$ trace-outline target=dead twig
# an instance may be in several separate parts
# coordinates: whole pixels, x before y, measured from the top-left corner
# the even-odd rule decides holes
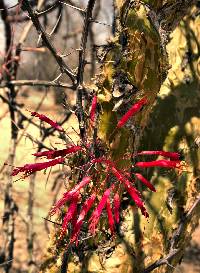
[[[14,85],[17,86],[35,86],[40,87],[38,86],[49,87],[60,87],[74,90],[75,89],[74,85],[72,85],[65,83],[51,81],[39,80],[11,80],[9,83]],[[6,82],[2,82],[0,85],[0,88],[3,88],[8,87],[8,83]]]
[[[79,51],[79,62],[77,76],[77,97],[76,104],[77,110],[76,108],[76,113],[79,123],[79,127],[81,138],[84,139],[85,135],[85,126],[84,113],[82,101],[83,99],[83,78],[84,70],[86,62],[85,58],[86,54],[86,48],[89,31],[90,24],[91,22],[92,14],[96,0],[89,0],[88,3],[86,10],[84,21],[84,25],[81,40],[81,45]]]
[[[146,268],[142,273],[147,273],[151,272],[155,269],[163,265],[167,265],[173,267],[170,263],[176,255],[180,254],[183,250],[183,248],[178,246],[178,243],[192,218],[194,211],[199,208],[200,204],[200,197],[199,195],[191,207],[180,222],[179,226],[178,227],[174,233],[170,241],[170,249],[168,254],[164,257],[158,260]]]
[[[47,34],[44,30],[38,18],[37,13],[32,8],[28,0],[23,0],[22,4],[22,8],[27,11],[39,35],[40,37],[41,35],[42,40],[45,45],[50,51],[55,59],[60,68],[61,72],[64,73],[69,76],[73,83],[74,84],[76,80],[76,77],[74,73],[73,72],[64,61],[63,59],[58,53],[51,42]]]

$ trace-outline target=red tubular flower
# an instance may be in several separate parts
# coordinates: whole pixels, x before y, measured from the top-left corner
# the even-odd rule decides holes
[[[107,200],[106,207],[108,218],[109,227],[111,232],[111,234],[113,234],[115,230],[114,224],[114,220],[112,212],[109,197]]]
[[[125,177],[114,167],[111,168],[112,173],[116,176],[117,179],[123,183],[127,191],[132,198],[133,200],[136,204],[141,210],[142,214],[146,217],[148,217],[148,213],[147,213],[145,208],[144,205],[143,201],[141,200],[141,196],[138,190],[132,186],[131,182]]]
[[[64,132],[64,129],[56,122],[55,122],[46,116],[42,114],[40,114],[36,112],[31,112],[31,116],[33,116],[37,117],[42,121],[46,122],[47,123],[57,130],[61,132]]]
[[[93,98],[91,108],[90,115],[90,119],[93,123],[95,119],[96,110],[97,106],[97,97],[96,94]]]
[[[76,241],[80,232],[82,224],[83,224],[84,219],[88,212],[91,208],[95,200],[96,196],[96,195],[94,192],[85,202],[83,205],[82,210],[81,210],[78,218],[75,224],[70,241],[72,243]]]
[[[37,157],[41,157],[46,156],[46,158],[51,159],[58,157],[63,157],[69,154],[78,152],[78,151],[82,150],[82,147],[80,146],[74,146],[76,145],[72,146],[66,149],[58,150],[52,150],[40,152],[34,153],[33,155]]]
[[[77,205],[75,211],[71,220],[71,224],[73,228],[74,227],[76,223],[78,215],[78,207]],[[77,195],[79,198],[79,193]],[[73,197],[76,198],[76,195]],[[73,198],[72,199],[73,201]]]
[[[67,193],[64,194],[64,196],[68,196],[72,195],[71,196],[73,195],[86,185],[91,181],[91,177],[87,176],[88,177],[84,177],[79,184],[78,184],[71,190]]]
[[[151,167],[156,167],[173,168],[180,168],[181,166],[179,159],[178,161],[162,160],[155,160],[157,161],[143,162],[137,162],[135,165],[135,166],[144,168]]]
[[[142,175],[139,173],[134,173],[137,178],[151,190],[155,192],[156,192],[156,190],[154,186]]]
[[[14,176],[21,172],[24,172],[25,176],[27,176],[37,171],[40,171],[56,165],[64,162],[66,160],[63,158],[59,158],[57,159],[56,159],[46,162],[39,163],[27,164],[22,167],[17,167],[13,170],[12,175],[13,176]]]
[[[116,223],[118,224],[120,220],[119,207],[120,209],[120,198],[118,193],[115,193],[114,198],[114,218]]]
[[[145,96],[144,98],[143,98],[136,103],[129,109],[127,113],[123,115],[121,119],[119,121],[117,125],[117,128],[119,128],[123,127],[130,118],[135,114],[140,111],[143,106],[143,105],[147,104],[147,100]]]
[[[59,240],[61,240],[66,232],[68,223],[73,219],[76,214],[77,210],[78,196],[78,194],[76,194],[73,199],[72,202],[69,207],[67,212],[64,217],[61,229],[61,231],[60,235]]]
[[[114,164],[113,162],[109,160],[104,157],[98,157],[100,158],[96,158],[91,160],[91,164],[99,163],[103,163],[110,167],[115,165]]]
[[[113,184],[110,188],[105,191],[102,197],[102,198],[94,212],[93,211],[91,218],[90,216],[89,222],[91,222],[89,226],[89,231],[93,234],[95,234],[96,229],[96,225],[97,225],[101,214],[103,209],[104,209],[105,206],[108,198],[109,198],[111,191],[113,187]]]
[[[50,211],[50,214],[51,216],[55,214],[66,202],[70,201],[75,194],[80,191],[80,189],[84,187],[86,185],[91,181],[91,178],[89,177],[84,177],[80,183],[76,185],[73,189],[65,193],[64,193],[62,198],[56,202],[56,203],[52,208]]]
[[[178,161],[180,157],[180,154],[176,152],[172,152],[160,151],[143,151],[136,154],[139,155],[160,155],[164,157],[168,157],[172,160]]]

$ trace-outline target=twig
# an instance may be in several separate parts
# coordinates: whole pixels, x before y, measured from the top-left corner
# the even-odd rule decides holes
[[[86,48],[88,36],[90,24],[91,23],[92,13],[96,0],[89,0],[88,3],[85,16],[84,23],[84,27],[81,39],[81,44],[79,52],[79,65],[77,75],[77,86],[82,85],[83,81],[83,76],[85,64],[85,62]]]
[[[62,72],[69,76],[73,83],[75,83],[76,78],[74,73],[72,71],[64,61],[62,57],[58,54],[56,50],[52,44],[48,36],[44,30],[37,16],[37,14],[32,8],[28,0],[23,0],[22,5],[23,9],[27,10],[28,13],[38,33],[41,37],[43,41],[46,46],[50,51],[55,59],[60,68],[61,72]]]
[[[12,188],[12,184],[13,180],[10,174],[12,172],[15,158],[16,148],[16,144],[18,133],[18,129],[16,125],[16,117],[14,108],[16,104],[16,94],[14,86],[12,84],[8,84],[8,90],[7,97],[8,104],[10,115],[11,125],[10,123],[11,131],[11,142],[10,144],[8,162],[9,166],[7,170],[6,177],[7,175],[7,181],[4,192],[4,200],[3,223],[3,245],[2,243],[4,254],[4,260],[10,261],[4,263],[4,267],[5,273],[9,273],[10,269],[12,268],[12,264],[14,252],[15,232],[15,216],[18,209],[13,199]],[[7,20],[8,13],[5,4],[3,0],[0,3],[0,8],[2,9],[1,16],[4,23],[5,28],[6,48],[6,52],[5,63],[7,63],[7,72],[5,76],[6,82],[9,83],[13,76],[15,79],[16,72],[13,68],[12,63],[13,58],[12,53],[12,43],[13,45],[12,29],[10,24]]]
[[[59,3],[63,4],[69,7],[79,11],[80,13],[81,11],[81,14],[85,15],[83,14],[85,14],[85,10],[78,7],[74,5],[69,4],[62,1],[59,1]]]
[[[107,23],[98,21],[99,20],[91,19],[91,22],[99,24],[110,27],[112,27],[112,25]]]
[[[65,83],[51,81],[35,80],[11,80],[10,83],[16,86],[36,86],[53,87],[61,87],[69,89],[75,89],[74,85],[72,85]],[[8,83],[4,82],[2,82],[0,86],[0,88],[4,88],[8,86]]]
[[[146,268],[142,273],[148,273],[159,267],[163,265],[169,265],[169,263],[172,259],[174,257],[179,253],[180,249],[173,249],[175,250],[171,251],[168,255],[161,259],[160,259],[151,265]]]
[[[40,3],[39,2],[41,1],[38,1],[38,4],[36,12],[38,17],[41,17],[48,14],[53,11],[58,7],[59,3],[59,2],[56,1],[54,4],[50,5],[46,5],[44,10],[40,11],[39,10]],[[30,20],[31,19],[27,16],[23,16],[19,14],[20,15],[13,14],[9,14],[11,15],[8,15],[7,21],[10,23],[23,23]]]
[[[56,34],[56,30],[58,29],[58,27],[60,24],[62,16],[62,8],[59,14],[56,22],[52,30],[49,34],[49,36],[52,36],[55,32]]]
[[[183,250],[181,246],[177,247],[179,241],[192,217],[194,212],[200,205],[200,195],[195,201],[189,210],[185,215],[181,221],[178,227],[174,233],[171,240],[170,245],[170,249],[168,255],[165,256],[165,257],[158,260],[146,268],[142,273],[148,273],[152,271],[156,268],[160,267],[162,265],[166,265],[171,266],[170,263],[171,260]]]
[[[29,118],[22,113],[20,109],[18,109],[17,105],[13,105],[15,106],[11,105],[11,104],[4,96],[0,95],[0,97],[4,103],[5,103],[15,111],[18,112],[18,113],[23,119],[28,121],[32,124],[40,129],[40,126],[33,122],[32,119],[33,118]]]
[[[62,226],[62,224],[55,222],[47,218],[43,217],[43,219],[49,222],[57,225]]]
[[[48,13],[52,11],[56,8],[57,8],[57,7],[59,4],[60,3],[56,0],[56,2],[51,5],[47,5],[45,9],[46,10],[40,11],[39,12],[37,8],[37,10],[36,13],[37,11],[37,16],[43,15]]]
[[[179,225],[179,226],[176,231],[172,237],[170,247],[170,251],[174,251],[173,250],[176,246],[181,236],[185,229],[186,229],[187,225],[191,219],[194,212],[200,204],[200,195],[195,201],[189,210],[185,215],[181,221]]]
[[[96,53],[94,49],[95,41],[95,37],[94,32],[92,26],[89,29],[90,46],[91,47],[90,52],[91,50],[91,70],[90,74],[91,78],[94,76],[96,68]],[[97,0],[94,11],[93,12],[93,17],[92,22],[94,22],[98,17],[99,13],[101,9],[101,1],[99,0]]]
[[[13,262],[13,258],[12,260],[9,260],[0,264],[0,267],[4,267],[5,265],[9,265],[8,264]]]
[[[80,134],[82,139],[84,139],[85,135],[85,124],[83,107],[82,103],[83,95],[83,75],[85,66],[85,62],[86,48],[89,30],[93,10],[96,0],[89,0],[88,3],[85,16],[84,22],[84,26],[82,35],[81,40],[81,46],[79,52],[79,63],[77,75],[77,95],[76,106],[77,108],[76,113],[79,123]]]
[[[2,7],[1,6],[0,11],[6,11],[10,9],[12,9],[18,6],[20,4],[18,3],[16,4],[15,4],[11,6],[7,7],[4,5],[4,7]]]

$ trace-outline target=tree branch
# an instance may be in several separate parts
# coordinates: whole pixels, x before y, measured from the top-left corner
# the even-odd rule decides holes
[[[22,8],[27,11],[39,35],[41,35],[41,37],[45,45],[50,51],[55,59],[60,68],[60,70],[63,74],[64,73],[69,76],[69,77],[74,84],[76,79],[75,75],[71,69],[67,66],[62,57],[58,54],[56,50],[52,44],[48,36],[44,30],[38,18],[37,13],[32,8],[28,0],[23,0],[22,4]]]
[[[17,86],[35,86],[52,87],[60,87],[74,90],[76,86],[65,83],[51,81],[39,80],[11,80],[9,83],[14,85]],[[8,87],[8,83],[7,82],[2,82],[0,86],[0,88],[3,88]]]
[[[89,0],[88,3],[85,15],[84,22],[84,26],[82,35],[81,40],[81,45],[79,51],[79,63],[77,75],[77,93],[76,108],[77,106],[76,113],[79,123],[79,127],[82,140],[83,138],[84,140],[85,132],[85,124],[83,107],[82,103],[83,95],[83,85],[82,87],[83,81],[83,77],[85,65],[86,63],[85,58],[86,52],[86,48],[89,30],[89,27],[91,22],[92,14],[95,3],[96,0]]]
[[[185,215],[181,221],[178,227],[174,233],[170,241],[170,249],[168,255],[165,256],[165,257],[158,260],[146,268],[142,273],[148,273],[161,266],[164,265],[172,266],[170,263],[176,255],[182,252],[183,250],[183,248],[181,247],[177,247],[178,243],[180,240],[190,221],[193,215],[194,211],[200,207],[200,195],[195,201],[191,207]]]

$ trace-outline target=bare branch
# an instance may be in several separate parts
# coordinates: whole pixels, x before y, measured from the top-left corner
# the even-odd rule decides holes
[[[77,86],[80,85],[82,85],[83,81],[83,76],[85,64],[85,62],[86,48],[88,36],[90,24],[91,23],[92,13],[96,0],[89,0],[88,3],[85,16],[84,23],[84,27],[81,40],[81,44],[79,52],[79,65],[77,75]]]
[[[84,114],[82,102],[83,96],[83,85],[82,87],[83,81],[83,75],[86,62],[85,58],[86,52],[86,48],[88,36],[92,15],[93,10],[96,0],[89,0],[88,3],[85,16],[84,22],[84,26],[81,41],[81,46],[79,52],[79,63],[77,75],[77,97],[76,104],[77,108],[76,112],[79,123],[79,127],[82,140],[85,136],[85,127]]]
[[[78,7],[74,5],[69,4],[62,1],[59,1],[59,3],[63,4],[78,11],[83,15],[85,15],[85,10]]]
[[[9,166],[6,173],[7,179],[4,192],[4,200],[3,223],[3,241],[2,246],[4,255],[3,259],[5,272],[8,273],[12,266],[12,262],[14,254],[15,232],[15,218],[18,208],[14,201],[13,197],[12,188],[12,184],[13,180],[10,174],[12,172],[15,158],[16,148],[16,143],[18,134],[18,130],[16,118],[15,110],[14,110],[16,103],[16,94],[15,89],[13,85],[8,83],[11,79],[15,79],[17,66],[16,67],[16,63],[13,68],[13,57],[12,50],[13,40],[12,29],[10,24],[7,20],[8,13],[4,1],[2,0],[0,3],[0,7],[2,10],[1,15],[5,28],[5,34],[6,42],[5,47],[6,51],[5,60],[4,60],[7,65],[7,69],[5,79],[8,84],[7,98],[10,115],[11,140],[9,149],[8,164]]]
[[[194,212],[200,205],[200,195],[195,201],[189,210],[185,215],[181,221],[178,227],[174,233],[171,240],[170,241],[170,249],[168,255],[165,256],[165,257],[158,260],[151,265],[146,268],[142,273],[148,273],[152,271],[156,268],[161,267],[159,266],[166,265],[171,266],[170,263],[176,255],[177,255],[183,251],[182,247],[177,247],[178,243],[187,227],[187,226],[191,220],[192,217]]]
[[[74,85],[72,85],[65,83],[51,81],[35,80],[11,80],[9,83],[14,85],[17,86],[35,86],[52,87],[60,87],[70,89],[75,89]],[[2,82],[0,86],[0,88],[3,88],[8,87],[8,83],[5,82]]]
[[[62,57],[58,54],[56,50],[52,44],[48,36],[44,30],[38,18],[37,13],[32,8],[28,0],[23,0],[22,5],[22,6],[28,13],[39,35],[41,35],[41,37],[43,41],[46,46],[50,51],[58,64],[60,68],[61,72],[62,72],[69,76],[69,77],[74,84],[76,79],[75,75],[71,69],[67,66]]]

